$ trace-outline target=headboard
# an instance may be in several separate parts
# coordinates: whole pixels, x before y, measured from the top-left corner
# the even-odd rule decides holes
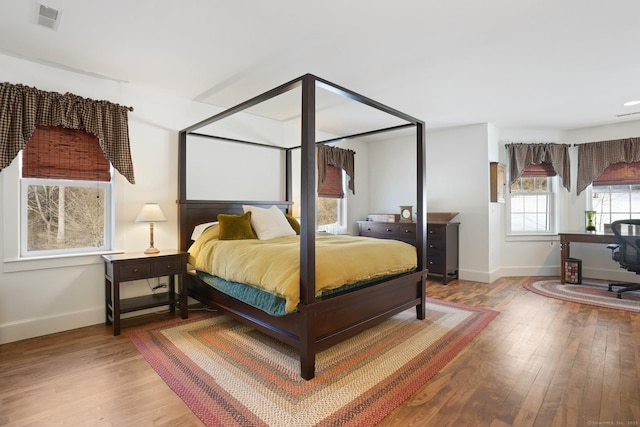
[[[275,205],[285,213],[289,213],[292,202],[282,201],[184,201],[179,203],[178,219],[179,223],[179,249],[183,251],[187,251],[192,243],[191,236],[193,230],[196,225],[208,222],[217,221],[217,215],[221,213],[232,214],[243,214],[242,205],[251,205],[266,208]]]

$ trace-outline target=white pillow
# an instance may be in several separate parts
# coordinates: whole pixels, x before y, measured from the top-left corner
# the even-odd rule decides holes
[[[199,238],[204,231],[211,226],[218,224],[217,220],[214,222],[210,222],[197,225],[194,229],[191,236],[191,240],[195,241]]]
[[[281,210],[276,205],[272,206],[268,209],[261,208],[249,205],[243,205],[244,213],[251,211],[251,224],[259,240],[267,240],[282,237],[296,235],[296,233],[291,226]]]

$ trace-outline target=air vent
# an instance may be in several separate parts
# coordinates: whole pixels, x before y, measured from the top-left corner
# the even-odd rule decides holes
[[[615,117],[619,118],[628,116],[640,114],[640,111],[636,111],[638,112],[634,112],[621,114],[616,115]]]
[[[55,9],[38,3],[38,7],[37,24],[57,31],[61,15],[61,11]]]

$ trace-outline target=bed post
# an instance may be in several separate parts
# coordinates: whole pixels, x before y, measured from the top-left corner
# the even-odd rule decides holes
[[[300,328],[300,352],[301,376],[305,379],[312,379],[315,374],[315,313],[312,305],[315,301],[315,230],[316,216],[315,165],[316,161],[315,142],[315,78],[310,74],[302,76],[302,102],[301,157],[301,222],[300,245],[300,308],[302,316],[302,324]]]
[[[315,164],[316,160],[315,145],[315,82],[312,75],[308,74],[302,77],[302,118],[301,141],[301,163],[302,167],[301,182],[301,198],[300,271],[301,277],[300,298],[301,304],[312,304],[315,300],[315,227],[316,217]]]
[[[426,184],[426,172],[425,168],[426,162],[425,124],[419,121],[416,124],[417,180],[417,208],[416,229],[417,233],[416,237],[416,241],[418,261],[418,271],[423,271],[421,282],[421,303],[416,306],[417,319],[424,320],[426,316],[426,310],[425,306],[426,300],[426,269],[427,265],[426,254],[427,231],[426,214],[427,209]]]

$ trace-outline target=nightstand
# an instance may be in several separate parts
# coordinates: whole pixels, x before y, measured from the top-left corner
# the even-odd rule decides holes
[[[114,325],[114,335],[120,335],[120,320],[121,314],[139,310],[168,305],[171,311],[175,311],[176,303],[179,307],[182,319],[186,319],[188,315],[187,304],[187,295],[185,283],[187,256],[186,252],[171,250],[166,250],[157,254],[131,253],[127,254],[105,255],[101,256],[105,263],[105,293],[106,325]],[[168,292],[124,299],[120,300],[120,283],[136,280],[160,277],[169,276]],[[175,279],[176,275],[178,279],[178,296],[176,292]]]

